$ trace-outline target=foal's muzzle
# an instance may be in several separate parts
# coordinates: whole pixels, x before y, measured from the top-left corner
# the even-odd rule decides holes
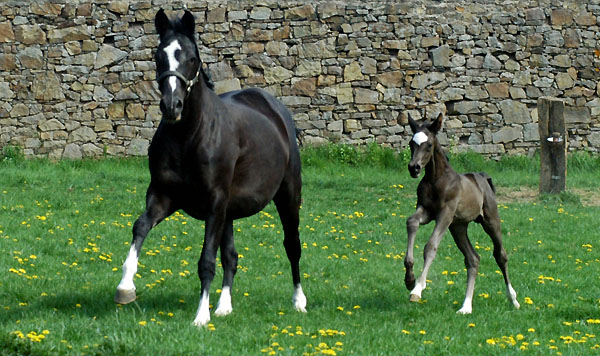
[[[422,166],[418,163],[414,162],[410,162],[408,166],[408,169],[410,174],[412,178],[418,178],[419,175],[422,169]]]

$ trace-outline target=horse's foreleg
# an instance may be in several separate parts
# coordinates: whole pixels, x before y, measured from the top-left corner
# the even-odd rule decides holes
[[[233,236],[233,221],[228,221],[225,226],[223,235],[220,246],[221,248],[221,259],[224,273],[221,294],[215,311],[215,315],[220,316],[224,316],[230,314],[232,310],[231,293],[234,277],[237,271],[238,254],[235,248]]]
[[[173,211],[170,201],[167,197],[157,195],[149,187],[146,199],[146,210],[135,222],[133,228],[133,238],[128,255],[123,265],[123,273],[122,278],[117,288],[114,300],[119,304],[127,304],[136,300],[136,290],[133,279],[137,271],[137,265],[141,249],[144,241],[150,230],[166,217],[170,215]]]
[[[472,311],[472,304],[475,281],[478,270],[480,258],[476,251],[468,239],[467,231],[468,225],[466,224],[461,224],[459,225],[451,225],[449,228],[451,233],[458,248],[463,254],[465,258],[465,265],[467,269],[467,285],[465,298],[462,307],[456,312],[459,314],[470,314]]]
[[[419,206],[414,214],[407,219],[407,249],[404,261],[404,265],[406,270],[405,275],[405,284],[407,289],[412,290],[415,286],[415,279],[413,270],[414,260],[414,249],[416,234],[420,225],[427,224],[430,220],[426,211],[420,206]]]
[[[210,321],[209,296],[210,286],[214,278],[216,262],[216,255],[224,229],[225,221],[225,208],[223,206],[219,214],[214,214],[206,220],[205,236],[201,256],[198,265],[198,272],[201,284],[201,295],[199,305],[196,316],[193,323],[197,326],[204,326]]]
[[[425,288],[428,271],[436,255],[439,244],[443,236],[451,222],[454,214],[448,209],[444,209],[437,218],[434,230],[429,240],[424,249],[424,263],[423,270],[414,287],[410,293],[410,301],[415,302],[420,301],[422,292]]]

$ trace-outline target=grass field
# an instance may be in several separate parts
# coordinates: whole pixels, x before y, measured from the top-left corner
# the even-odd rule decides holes
[[[581,154],[569,157],[569,192],[556,196],[528,197],[511,194],[516,191],[536,192],[539,176],[539,160],[517,157],[495,162],[470,154],[451,157],[457,170],[487,170],[498,187],[505,246],[509,254],[509,272],[522,309],[514,310],[505,297],[502,278],[492,256],[490,239],[474,224],[469,234],[481,257],[472,315],[456,315],[464,297],[466,277],[462,256],[448,235],[442,242],[421,303],[410,303],[404,283],[405,219],[414,211],[417,180],[410,179],[406,169],[407,152],[398,154],[369,145],[366,152],[342,145],[303,150],[304,201],[301,212],[302,270],[308,314],[296,313],[291,304],[292,284],[277,214],[272,204],[256,216],[235,222],[237,250],[240,254],[239,269],[233,288],[233,314],[222,318],[213,316],[209,326],[200,330],[192,325],[200,290],[196,269],[203,237],[203,223],[178,213],[152,230],[144,246],[136,281],[138,301],[122,307],[112,303],[130,241],[132,224],[144,208],[144,197],[149,178],[145,159],[104,160],[68,162],[27,161],[6,153],[0,165],[0,269],[0,355],[119,355],[142,354],[179,355],[418,355],[475,355],[538,354],[573,355],[591,354],[600,348],[600,242],[600,203],[594,198],[600,190],[600,159]],[[433,224],[421,228],[417,237],[416,274],[420,273],[423,249]],[[211,302],[217,303],[222,274],[219,270],[211,292]]]

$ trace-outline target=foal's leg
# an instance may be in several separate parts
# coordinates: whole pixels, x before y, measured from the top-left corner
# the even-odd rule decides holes
[[[137,265],[142,245],[149,231],[161,221],[165,218],[173,213],[175,209],[172,207],[171,200],[166,196],[158,194],[150,185],[146,195],[146,210],[135,222],[133,228],[133,238],[128,255],[123,265],[123,273],[122,278],[118,286],[114,299],[116,303],[125,304],[132,302],[136,299],[136,290],[133,279],[137,271]]]
[[[423,270],[410,294],[410,301],[417,302],[421,299],[421,292],[425,289],[427,276],[430,267],[436,255],[439,244],[444,234],[447,230],[453,218],[453,210],[447,208],[442,210],[437,218],[434,230],[424,250],[424,263]]]
[[[231,293],[234,277],[237,271],[238,254],[234,246],[233,231],[233,221],[228,221],[225,226],[224,232],[222,237],[220,246],[221,250],[221,259],[224,272],[221,295],[215,311],[215,315],[220,316],[224,316],[232,313]]]
[[[465,265],[467,269],[467,285],[465,299],[461,308],[456,312],[459,314],[470,314],[472,311],[472,304],[475,281],[478,270],[480,258],[469,239],[467,233],[468,224],[454,224],[449,227],[450,231],[458,248],[463,254],[465,258]]]
[[[482,222],[482,226],[487,234],[491,237],[494,247],[494,257],[503,275],[506,286],[507,299],[512,303],[515,308],[520,308],[520,305],[517,300],[517,294],[512,286],[508,275],[507,264],[508,258],[502,243],[502,237],[500,224],[500,220],[495,201],[491,204],[487,204],[486,209],[484,211],[484,218]]]
[[[213,214],[206,220],[205,235],[201,256],[198,263],[198,272],[201,283],[201,296],[198,309],[193,324],[200,327],[206,325],[210,321],[209,296],[210,286],[214,278],[216,262],[216,255],[224,231],[226,216],[226,202],[223,194],[216,194],[213,198]]]
[[[415,286],[415,279],[413,271],[414,259],[414,249],[416,234],[420,225],[428,224],[431,220],[426,210],[422,206],[418,206],[415,213],[407,219],[407,249],[404,261],[404,265],[406,270],[405,275],[405,284],[408,290],[412,290]]]
[[[290,179],[284,179],[281,186],[274,199],[282,224],[284,232],[284,245],[291,267],[294,290],[292,301],[296,310],[302,312],[306,312],[306,307],[307,301],[302,288],[300,279],[299,264],[301,256],[301,244],[298,231],[299,223],[300,193],[300,183],[293,184]]]

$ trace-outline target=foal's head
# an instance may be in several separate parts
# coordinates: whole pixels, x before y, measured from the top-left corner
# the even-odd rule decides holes
[[[413,135],[412,139],[409,144],[411,151],[411,159],[408,166],[408,170],[413,178],[417,178],[424,167],[429,163],[433,156],[434,143],[436,142],[436,135],[441,128],[443,120],[441,112],[434,121],[429,123],[427,122],[419,124],[411,118],[409,116],[409,122]]]
[[[199,55],[194,36],[195,32],[195,21],[193,16],[187,9],[182,18],[174,21],[169,20],[162,8],[155,15],[155,26],[160,38],[160,43],[155,55],[157,75],[157,79],[162,97],[160,103],[160,109],[165,120],[172,122],[180,120],[184,102],[187,95],[198,78],[201,68]]]

